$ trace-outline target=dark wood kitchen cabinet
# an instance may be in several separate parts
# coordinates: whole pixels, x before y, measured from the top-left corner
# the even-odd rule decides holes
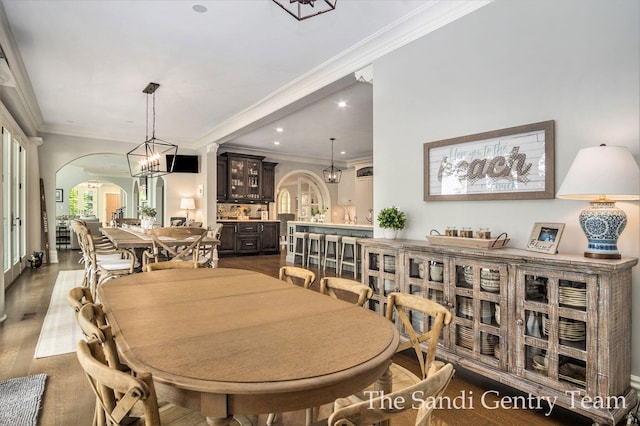
[[[278,253],[280,249],[279,242],[279,233],[280,221],[252,221],[235,221],[223,222],[223,227],[221,237],[221,242],[218,248],[219,255],[228,255],[269,254]]]
[[[260,156],[231,153],[224,153],[218,156],[217,167],[217,202],[259,203],[273,202],[275,198],[275,169],[277,163],[261,161],[266,157]]]

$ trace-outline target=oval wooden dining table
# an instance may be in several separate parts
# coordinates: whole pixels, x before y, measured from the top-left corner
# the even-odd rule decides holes
[[[366,309],[290,284],[260,273],[241,269],[213,268],[214,269],[166,270],[135,274],[105,282],[98,291],[123,361],[134,371],[152,373],[159,397],[180,406],[200,411],[210,425],[228,425],[235,414],[252,414],[291,411],[321,405],[365,388],[386,373],[399,342],[397,329],[385,318]]]

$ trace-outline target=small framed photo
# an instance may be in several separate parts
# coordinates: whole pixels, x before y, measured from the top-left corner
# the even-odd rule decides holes
[[[55,201],[58,202],[63,202],[63,189],[56,189],[55,192]]]
[[[557,250],[562,234],[564,227],[564,223],[535,223],[526,247],[528,250],[552,254],[556,254]]]

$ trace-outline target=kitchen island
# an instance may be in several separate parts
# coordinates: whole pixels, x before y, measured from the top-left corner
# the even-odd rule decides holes
[[[306,232],[346,236],[351,236],[361,238],[373,238],[373,224],[351,224],[339,223],[321,222],[299,221],[287,221],[287,262],[293,263],[294,257],[293,236],[294,232]]]

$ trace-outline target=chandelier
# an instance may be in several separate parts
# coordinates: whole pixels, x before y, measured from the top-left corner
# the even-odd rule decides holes
[[[277,4],[288,13],[299,21],[324,13],[335,9],[337,0],[273,0],[273,2]]]
[[[332,184],[340,183],[341,176],[342,170],[334,166],[333,152],[334,142],[335,138],[330,138],[331,142],[331,166],[323,170],[324,178],[325,182]]]
[[[127,153],[127,158],[131,176],[150,178],[172,173],[177,152],[178,146],[162,140],[155,137],[155,92],[160,85],[152,82],[147,85],[143,91],[147,96],[146,127],[145,141],[132,150]],[[149,97],[152,97],[152,128],[151,139],[148,135],[149,119]],[[170,163],[167,163],[167,158],[171,158]]]

